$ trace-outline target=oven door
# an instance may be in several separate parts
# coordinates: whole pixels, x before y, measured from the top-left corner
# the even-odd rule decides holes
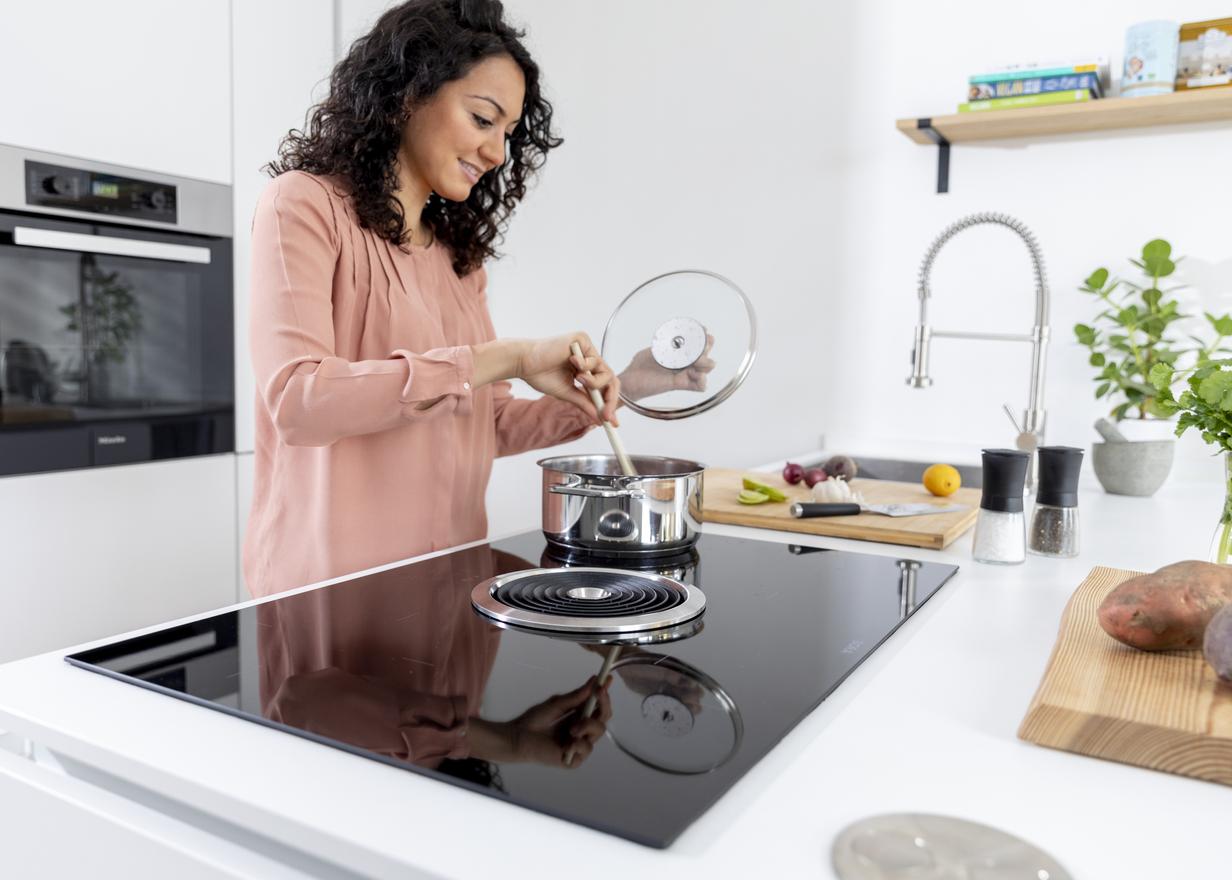
[[[230,239],[98,224],[13,213],[0,213],[0,474],[26,473],[228,451],[234,448],[232,255]]]

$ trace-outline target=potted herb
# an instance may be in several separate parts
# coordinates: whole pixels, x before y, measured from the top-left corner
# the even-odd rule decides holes
[[[1161,401],[1161,393],[1151,378],[1157,366],[1171,367],[1170,375],[1208,362],[1221,351],[1225,337],[1232,336],[1232,316],[1205,314],[1208,340],[1191,334],[1178,339],[1177,332],[1193,319],[1182,311],[1174,294],[1182,286],[1162,287],[1163,281],[1173,275],[1180,258],[1173,260],[1171,244],[1158,238],[1143,246],[1140,259],[1130,259],[1145,278],[1140,282],[1111,276],[1107,268],[1099,268],[1086,279],[1080,290],[1096,299],[1100,310],[1091,324],[1078,324],[1073,328],[1078,342],[1089,350],[1089,363],[1097,369],[1095,397],[1110,403],[1109,417],[1117,421],[1156,422],[1171,418],[1175,411]],[[1115,494],[1150,495],[1162,484],[1171,467],[1175,443],[1171,438],[1159,440],[1095,443],[1091,462],[1104,489]]]
[[[1211,546],[1209,560],[1228,565],[1232,549],[1232,359],[1205,360],[1187,371],[1182,372],[1167,364],[1160,364],[1153,368],[1150,377],[1156,392],[1157,406],[1164,412],[1178,415],[1175,434],[1181,436],[1192,427],[1199,430],[1204,441],[1223,454],[1225,496],[1219,521]],[[1172,388],[1178,380],[1186,384],[1185,390],[1174,399]]]

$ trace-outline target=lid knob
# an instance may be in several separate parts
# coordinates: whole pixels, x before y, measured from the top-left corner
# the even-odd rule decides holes
[[[666,369],[675,370],[685,369],[695,363],[705,351],[706,343],[706,329],[699,321],[688,317],[673,317],[658,327],[654,334],[651,345],[651,352],[654,359],[658,364]]]

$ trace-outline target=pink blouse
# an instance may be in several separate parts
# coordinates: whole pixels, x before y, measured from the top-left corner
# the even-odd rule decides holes
[[[244,577],[251,595],[262,596],[485,537],[487,528],[484,497],[494,458],[576,439],[594,423],[573,405],[552,398],[516,399],[505,381],[473,389],[472,345],[496,338],[487,306],[485,270],[480,269],[460,278],[452,269],[450,251],[440,243],[406,253],[362,227],[338,180],[290,171],[272,180],[260,198],[253,223],[250,340],[256,383],[254,496],[242,553]]]

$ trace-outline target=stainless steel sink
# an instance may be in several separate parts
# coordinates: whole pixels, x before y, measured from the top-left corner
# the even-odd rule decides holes
[[[932,462],[924,462],[907,460],[853,456],[858,468],[857,479],[887,480],[914,483],[920,482],[924,471]],[[981,466],[955,465],[960,475],[963,487],[982,488],[982,470]],[[819,466],[824,460],[816,462],[810,462],[808,466]]]

